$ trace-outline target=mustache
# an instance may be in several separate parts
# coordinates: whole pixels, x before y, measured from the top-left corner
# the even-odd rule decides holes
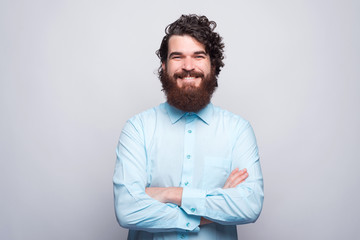
[[[204,78],[204,74],[200,72],[198,72],[194,70],[189,71],[183,70],[183,71],[176,73],[174,73],[174,77],[175,79],[178,78],[193,77],[197,78],[201,77],[199,78]]]

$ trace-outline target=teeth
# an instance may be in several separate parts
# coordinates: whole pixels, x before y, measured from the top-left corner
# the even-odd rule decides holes
[[[188,80],[193,79],[195,78],[193,77],[185,77],[184,79]]]

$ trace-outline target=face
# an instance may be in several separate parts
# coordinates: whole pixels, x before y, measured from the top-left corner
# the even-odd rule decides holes
[[[179,35],[174,35],[170,37],[168,45],[168,49],[167,64],[163,63],[162,66],[163,70],[167,73],[168,76],[172,77],[178,87],[183,89],[194,88],[198,88],[205,77],[209,75],[211,71],[211,66],[209,54],[205,52],[205,46],[192,37],[188,35],[178,36]]]
[[[210,101],[213,93],[217,86],[217,81],[214,68],[211,68],[210,58],[203,45],[193,38],[189,36],[180,36],[174,35],[169,38],[167,62],[162,64],[163,74],[160,74],[160,79],[162,86],[167,98],[167,102],[171,105],[186,112],[196,112],[205,107]]]

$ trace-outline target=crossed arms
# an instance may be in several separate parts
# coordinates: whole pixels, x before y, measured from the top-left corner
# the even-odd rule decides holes
[[[234,167],[239,166],[247,169],[240,171],[236,168],[230,175],[222,188],[210,189],[205,190],[191,187],[181,188],[174,187],[166,188],[148,188],[148,182],[149,170],[147,166],[147,158],[144,149],[144,137],[139,123],[133,121],[126,124],[120,137],[117,152],[117,159],[113,181],[114,185],[114,200],[116,216],[120,225],[125,228],[136,230],[142,230],[151,232],[186,231],[199,231],[199,225],[214,222],[221,224],[230,225],[244,224],[256,221],[262,209],[263,195],[262,177],[255,139],[251,128],[249,127],[242,131],[243,137],[239,137],[239,145],[234,147],[238,152],[234,154],[242,157],[240,162],[234,161]]]
[[[182,187],[149,187],[145,189],[145,191],[149,196],[163,203],[171,203],[175,204],[180,207],[181,206],[181,202],[183,189]],[[231,173],[227,179],[223,187],[223,189],[230,188],[234,188],[241,183],[245,181],[245,180],[248,176],[247,170],[245,169],[240,170],[236,167]],[[200,223],[200,225],[209,224],[207,223],[212,223],[212,221],[202,217]]]

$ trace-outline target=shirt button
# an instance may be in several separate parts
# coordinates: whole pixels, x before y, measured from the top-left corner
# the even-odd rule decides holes
[[[188,130],[188,133],[192,133],[192,130]]]
[[[195,208],[191,208],[190,211],[194,213],[196,210]]]
[[[191,155],[188,155],[186,156],[188,160],[189,159],[191,158]]]
[[[186,187],[189,183],[187,180],[185,183],[185,185]]]

